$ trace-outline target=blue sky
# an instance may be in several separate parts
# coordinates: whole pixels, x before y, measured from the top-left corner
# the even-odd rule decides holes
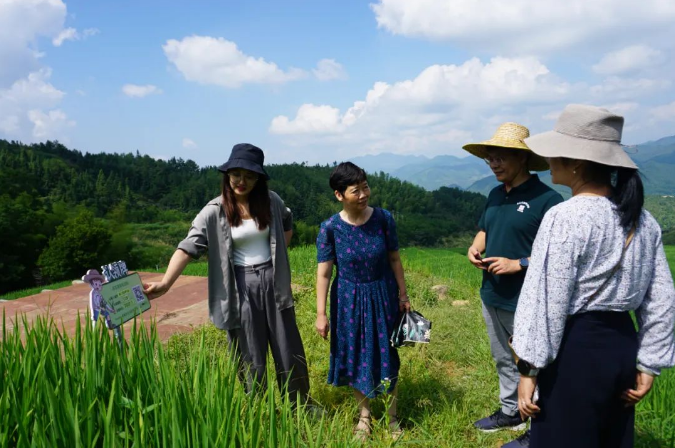
[[[189,157],[201,165],[217,165],[226,159],[233,144],[245,141],[262,146],[270,162],[330,162],[360,155],[387,152],[433,156],[441,154],[463,155],[461,144],[489,138],[500,122],[518,121],[536,132],[552,129],[558,114],[567,103],[594,103],[626,116],[624,143],[633,144],[675,134],[675,57],[675,2],[660,0],[570,0],[562,4],[557,0],[389,0],[329,2],[323,1],[138,1],[0,0],[0,138],[32,143],[56,138],[70,147],[89,152],[139,152],[158,158]]]

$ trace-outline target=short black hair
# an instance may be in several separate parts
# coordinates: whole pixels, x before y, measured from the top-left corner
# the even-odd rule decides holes
[[[329,183],[332,190],[337,191],[341,194],[344,194],[345,190],[351,185],[357,185],[368,180],[364,170],[351,162],[343,162],[336,166],[332,172],[329,179]]]

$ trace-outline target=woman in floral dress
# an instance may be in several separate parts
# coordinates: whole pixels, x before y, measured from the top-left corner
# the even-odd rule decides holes
[[[317,284],[317,310],[316,331],[325,338],[332,332],[328,383],[337,386],[352,386],[359,408],[359,422],[354,432],[363,439],[371,433],[370,399],[384,392],[392,394],[388,411],[390,431],[395,439],[401,435],[396,410],[398,374],[400,362],[397,350],[390,345],[389,339],[400,311],[410,310],[399,252],[395,222],[390,212],[384,209],[369,207],[368,202],[370,191],[365,172],[349,161],[336,166],[330,177],[330,185],[344,209],[322,223],[317,240],[318,263]],[[330,325],[326,313],[328,288],[335,264],[336,274],[330,292]]]

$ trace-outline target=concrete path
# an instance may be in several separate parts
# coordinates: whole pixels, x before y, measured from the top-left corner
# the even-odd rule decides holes
[[[153,318],[157,323],[158,335],[163,341],[175,333],[192,331],[193,327],[199,326],[209,322],[207,296],[207,281],[206,277],[180,276],[169,292],[158,299],[151,301],[151,309],[138,317],[148,325]],[[16,326],[15,315],[24,313],[31,323],[37,316],[50,314],[61,328],[61,321],[69,335],[73,336],[78,313],[83,321],[89,306],[89,294],[90,288],[88,284],[80,284],[45,292],[11,301],[0,302],[0,315],[4,309],[8,331]],[[139,272],[143,282],[159,281],[164,274]],[[125,324],[125,329],[133,325],[131,321]],[[17,324],[22,325],[20,317]],[[104,325],[102,319],[98,323]]]

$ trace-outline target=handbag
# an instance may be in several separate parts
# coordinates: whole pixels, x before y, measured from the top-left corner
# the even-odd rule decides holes
[[[432,323],[417,311],[407,311],[400,315],[394,327],[390,340],[392,346],[397,348],[403,346],[412,346],[418,343],[430,343],[430,334]]]

